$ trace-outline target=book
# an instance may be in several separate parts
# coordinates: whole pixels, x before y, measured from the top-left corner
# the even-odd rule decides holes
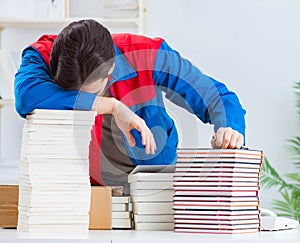
[[[147,190],[140,190],[138,191],[131,191],[131,198],[133,202],[172,202],[174,193],[174,190],[151,190],[151,192],[150,192]]]
[[[128,196],[112,196],[112,204],[126,204],[130,203],[130,197]]]
[[[222,228],[216,229],[196,229],[188,227],[184,228],[175,227],[174,231],[176,232],[187,233],[197,233],[202,234],[200,233],[207,234],[237,234],[254,233],[259,232],[259,227],[255,228],[237,229],[220,229]]]
[[[222,230],[226,230],[245,229],[252,229],[254,228],[259,229],[260,225],[259,223],[249,224],[237,224],[239,225],[231,224],[224,224],[226,225],[220,224],[202,224],[194,223],[196,224],[190,223],[176,223],[175,227],[177,228],[181,228],[200,229],[207,229],[214,230],[212,229]]]
[[[256,158],[260,160],[263,156],[263,152],[260,150],[253,150],[245,149],[247,150],[241,149],[221,149],[201,148],[179,148],[178,147],[177,152],[178,157],[186,156],[195,157],[200,157],[204,158],[213,157],[220,157],[224,158],[228,157],[233,158]]]
[[[203,177],[196,176],[192,176],[188,175],[184,176],[180,175],[181,176],[174,176],[174,182],[180,181],[184,181],[191,182],[189,181],[198,182],[255,182],[259,184],[259,176],[255,177],[237,177],[230,175],[232,176],[217,176],[219,175]]]
[[[115,229],[131,229],[132,227],[131,223],[131,219],[129,218],[130,219],[120,218],[112,218],[112,228]]]
[[[177,161],[173,179],[174,195],[173,201],[174,217],[174,232],[197,233],[214,233],[218,234],[222,233],[226,234],[258,232],[260,229],[260,224],[259,207],[260,203],[258,194],[260,189],[259,177],[263,155],[261,150],[219,149],[186,148],[188,149],[178,149],[177,154]]]
[[[130,183],[130,190],[132,191],[142,189],[140,190],[145,190],[147,189],[152,190],[156,190],[173,189],[173,182],[171,181],[136,181],[138,182],[134,182]]]
[[[125,218],[126,219],[130,219],[131,217],[131,212],[129,211],[112,211],[112,218],[115,219],[121,219]]]
[[[215,187],[221,186],[228,187],[226,186],[241,187],[257,187],[259,186],[257,181],[250,182],[238,181],[199,181],[175,181],[174,183],[174,187],[181,186],[190,186],[205,187],[203,186],[210,188],[208,187],[217,186]]]
[[[154,214],[144,215],[134,214],[134,221],[137,223],[141,222],[148,223],[173,223],[174,221],[174,215],[172,214]]]
[[[28,233],[41,236],[48,233],[52,236],[68,233],[72,236],[88,236],[91,189],[89,174],[89,146],[91,138],[91,130],[94,124],[95,117],[96,113],[92,111],[79,112],[85,118],[75,119],[73,111],[35,110],[32,114],[27,116],[24,126],[22,140],[21,157],[19,167],[19,204],[18,231],[21,233]],[[80,127],[80,137],[76,137],[76,128],[75,123]]]
[[[221,196],[220,197],[216,196],[174,196],[174,202],[178,202],[183,201],[188,203],[189,202],[208,202],[212,203],[231,202],[255,202],[259,201],[259,199],[256,195],[256,197],[241,197]]]
[[[128,211],[129,209],[128,203],[113,203],[112,206],[112,211],[116,212],[117,211]]]
[[[194,214],[187,212],[187,214],[179,213],[175,210],[175,214],[174,216],[175,220],[177,219],[181,219],[200,220],[212,220],[216,221],[221,220],[225,220],[229,221],[234,222],[241,220],[259,220],[260,218],[258,214],[254,212],[251,214],[228,215],[224,215],[218,214],[217,215],[211,214],[200,214],[201,212],[197,212],[198,214]],[[177,210],[181,212],[183,210]]]
[[[140,223],[135,223],[135,230],[148,231],[160,231],[169,230],[173,230],[174,226],[174,225],[173,221],[171,224],[170,222],[168,223],[155,222],[151,223],[145,222],[138,222]]]
[[[250,190],[244,191],[237,191],[229,190],[225,191],[219,190],[181,190],[175,190],[175,196],[217,196],[238,196],[253,197],[257,197],[258,195],[258,191],[252,190],[251,192]]]
[[[144,203],[133,203],[133,213],[136,214],[173,214],[173,208],[172,210],[173,204],[172,202],[158,202],[160,203],[152,202],[146,202]]]
[[[249,168],[231,167],[221,167],[218,166],[214,167],[180,167],[176,168],[176,172],[180,173],[181,172],[206,172],[204,173],[208,172],[227,173],[235,173],[239,172],[244,173],[259,173],[260,168]]]

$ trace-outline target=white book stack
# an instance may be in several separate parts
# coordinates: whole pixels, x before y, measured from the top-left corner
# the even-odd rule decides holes
[[[174,166],[148,166],[137,166],[128,177],[128,181],[130,184],[130,193],[133,206],[134,228],[137,230],[173,230],[174,226],[173,208],[172,210],[174,193],[173,186],[173,182]]]
[[[41,110],[34,110],[31,115],[27,115],[23,130],[21,154],[19,169],[19,200],[18,233],[31,237],[65,237],[84,238],[88,236],[91,187],[89,177],[89,146],[91,138],[91,131],[95,118],[95,113],[91,111]]]
[[[132,219],[131,215],[132,211],[132,206],[130,200],[130,196],[112,196],[112,228],[115,229],[131,229],[132,227]]]
[[[260,228],[259,203],[259,176],[263,155],[262,151],[241,149],[204,149],[193,148],[189,149],[178,149],[178,155],[174,177],[174,191],[175,189],[174,204],[175,232],[206,233],[225,234],[258,232]]]

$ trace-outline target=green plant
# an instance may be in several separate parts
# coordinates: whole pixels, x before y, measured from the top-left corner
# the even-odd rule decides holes
[[[267,158],[265,156],[263,163],[261,177],[261,183],[264,188],[268,189],[274,187],[278,188],[282,198],[281,200],[277,199],[273,200],[273,205],[274,209],[278,211],[280,216],[285,216],[296,219],[300,221],[300,137],[298,136],[288,140],[288,150],[290,151],[292,160],[296,170],[299,170],[298,172],[290,173],[280,176],[277,172],[271,165]],[[300,127],[300,82],[297,82],[294,87],[296,91],[296,95],[299,123]]]

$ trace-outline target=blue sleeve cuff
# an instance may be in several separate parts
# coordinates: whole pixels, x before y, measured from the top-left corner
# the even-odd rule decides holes
[[[91,110],[95,99],[96,97],[96,95],[91,93],[83,92],[79,91],[74,105],[74,109],[77,110]]]

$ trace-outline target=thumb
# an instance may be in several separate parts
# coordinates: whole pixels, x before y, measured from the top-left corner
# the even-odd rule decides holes
[[[131,135],[130,131],[124,133],[126,138],[128,142],[131,147],[135,146],[136,143],[134,138],[132,134]]]

